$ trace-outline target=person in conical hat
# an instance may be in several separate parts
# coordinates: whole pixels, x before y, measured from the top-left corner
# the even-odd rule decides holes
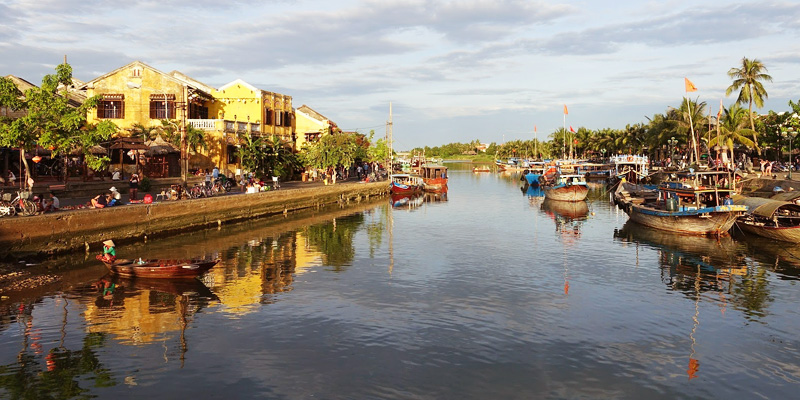
[[[114,262],[116,259],[115,245],[113,241],[109,239],[103,242],[103,254],[96,257],[98,260],[106,262]]]

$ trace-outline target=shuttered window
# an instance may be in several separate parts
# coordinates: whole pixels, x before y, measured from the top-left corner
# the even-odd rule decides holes
[[[124,95],[120,94],[104,94],[102,99],[99,103],[97,109],[97,115],[98,119],[123,119],[125,114],[125,108]]]

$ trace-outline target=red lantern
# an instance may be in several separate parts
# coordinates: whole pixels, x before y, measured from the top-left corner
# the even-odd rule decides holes
[[[39,163],[41,160],[43,158],[37,155],[32,158],[32,161],[35,163]]]

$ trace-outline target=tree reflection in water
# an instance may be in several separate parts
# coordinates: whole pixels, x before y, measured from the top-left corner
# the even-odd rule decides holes
[[[335,219],[330,223],[308,226],[303,231],[310,244],[316,248],[322,253],[324,264],[332,267],[334,272],[339,272],[343,271],[351,264],[355,254],[353,239],[356,233],[364,222],[364,214],[357,214],[351,216]]]
[[[62,337],[58,347],[53,348],[45,354],[41,342],[41,333],[33,328],[32,304],[19,306],[20,313],[16,317],[17,323],[23,327],[22,337],[23,343],[16,362],[0,366],[0,386],[4,398],[13,399],[53,399],[90,398],[88,384],[95,388],[113,386],[117,383],[109,369],[100,362],[95,350],[105,347],[106,335],[99,333],[89,333],[82,339],[82,347],[77,350],[67,349],[64,345],[65,326],[62,330]],[[64,323],[66,323],[66,303],[64,309]],[[62,297],[61,301],[67,301]]]

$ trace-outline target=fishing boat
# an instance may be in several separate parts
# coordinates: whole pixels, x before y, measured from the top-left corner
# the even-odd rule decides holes
[[[785,242],[800,243],[800,205],[785,201],[764,198],[743,196],[733,196],[734,204],[748,206],[747,212],[736,219],[736,226],[744,232],[768,238]]]
[[[219,262],[219,260],[191,259],[173,259],[169,260],[165,259],[144,260],[140,258],[139,260],[118,259],[113,262],[102,261],[110,272],[116,275],[129,278],[194,278],[204,273],[209,270]]]
[[[544,192],[545,198],[553,200],[575,202],[585,200],[588,194],[588,189],[584,175],[579,174],[571,174],[563,173],[560,167],[556,166],[551,166],[540,178],[540,185]]]
[[[540,183],[539,178],[544,174],[546,166],[544,162],[533,162],[529,164],[529,168],[523,171],[523,177],[529,186],[538,187]]]
[[[649,176],[649,157],[641,155],[625,154],[627,155],[616,155],[609,158],[611,166],[609,173],[609,183],[612,185],[617,183],[624,177],[627,182],[639,183]]]
[[[471,170],[475,173],[490,172],[492,171],[490,167],[487,165],[483,165],[481,166],[473,167],[473,170]]]
[[[420,193],[423,188],[423,182],[421,177],[408,174],[391,174],[390,188],[391,194],[411,194]]]
[[[425,164],[420,167],[420,173],[423,183],[423,190],[426,192],[438,193],[447,191],[448,175],[448,170],[445,166],[434,164]]]
[[[735,191],[731,185],[729,173],[724,171],[688,171],[674,174],[673,179],[658,185],[655,196],[633,197],[627,201],[622,202],[621,206],[629,216],[630,220],[653,228],[685,234],[702,235],[726,235],[738,217],[749,209],[744,205],[735,205],[730,197]]]

